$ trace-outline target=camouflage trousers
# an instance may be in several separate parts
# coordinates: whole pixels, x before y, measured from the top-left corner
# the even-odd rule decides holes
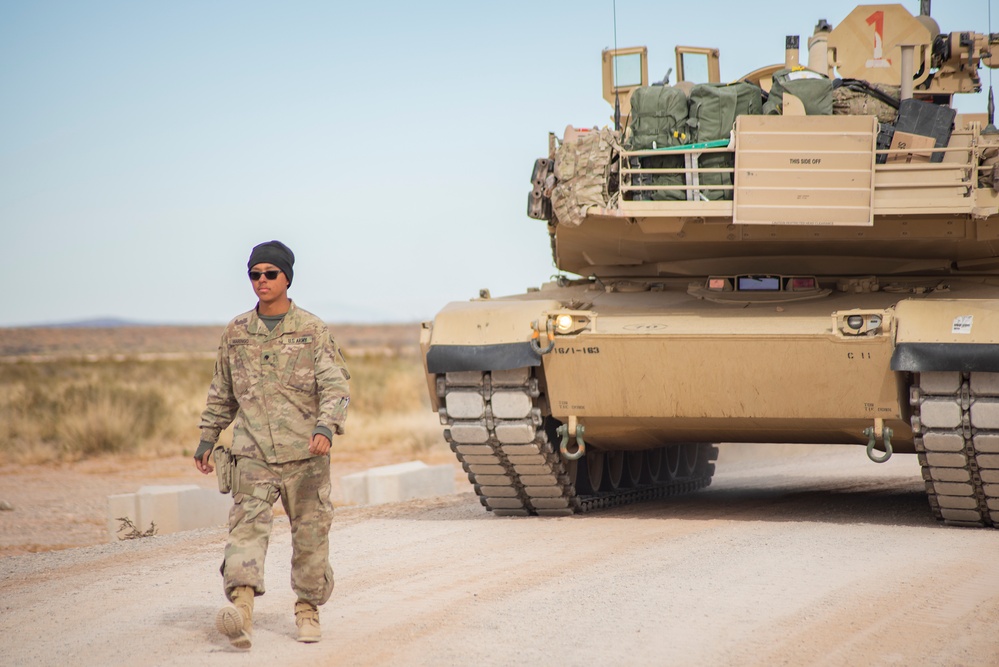
[[[317,456],[308,459],[277,464],[254,458],[236,457],[233,491],[234,503],[229,515],[229,535],[222,567],[225,594],[231,600],[232,590],[238,586],[251,586],[259,596],[264,593],[264,562],[273,523],[273,505],[279,497],[290,521],[292,540],[291,587],[300,599],[322,606],[330,597],[334,586],[333,573],[329,560],[329,536],[334,510],[330,500],[330,460],[328,456]]]

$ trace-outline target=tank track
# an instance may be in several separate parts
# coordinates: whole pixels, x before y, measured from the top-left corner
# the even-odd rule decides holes
[[[910,403],[913,409],[911,420],[915,444],[931,508],[937,519],[949,525],[999,527],[999,373],[925,372],[918,374],[910,390]]]
[[[497,515],[528,516],[561,516],[692,492],[710,484],[718,449],[714,446],[700,445],[697,451],[698,463],[693,471],[658,483],[638,483],[628,487],[583,494],[576,492],[575,477],[582,466],[567,464],[552,441],[540,405],[541,394],[538,380],[529,367],[511,370],[484,372],[475,371],[451,372],[436,377],[436,389],[440,402],[440,416],[445,438],[466,472],[482,504]]]

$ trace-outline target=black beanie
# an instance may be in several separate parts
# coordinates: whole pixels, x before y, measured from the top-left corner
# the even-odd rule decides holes
[[[252,269],[256,265],[262,263],[269,263],[279,268],[285,275],[290,286],[292,282],[293,276],[294,252],[284,244],[277,240],[273,240],[258,245],[253,248],[248,262],[248,269]]]

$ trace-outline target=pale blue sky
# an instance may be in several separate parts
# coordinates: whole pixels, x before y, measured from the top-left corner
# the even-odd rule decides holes
[[[251,246],[274,237],[288,243],[297,256],[292,298],[328,321],[411,321],[431,318],[446,302],[474,297],[485,286],[495,295],[515,293],[547,281],[554,272],[544,223],[525,217],[532,162],[547,153],[547,132],[609,123],[610,108],[600,97],[600,51],[614,44],[612,2],[318,2],[149,2],[0,0],[0,224],[5,242],[8,297],[0,311],[0,327],[105,317],[160,323],[221,323],[255,303],[244,269]],[[691,3],[617,0],[617,46],[648,45],[651,77],[659,79],[672,64],[674,45],[720,46],[723,81],[782,60],[785,34],[800,34],[803,46],[819,17],[837,25],[856,3],[802,0],[765,13],[746,0]],[[933,14],[944,31],[987,31],[988,0],[933,0]],[[984,111],[984,94],[960,103],[963,111]],[[918,0],[903,4],[917,14]]]

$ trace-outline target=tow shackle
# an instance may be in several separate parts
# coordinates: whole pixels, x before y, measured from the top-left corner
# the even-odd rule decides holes
[[[563,458],[570,461],[578,460],[585,455],[586,445],[584,440],[585,426],[581,424],[575,424],[575,447],[570,449],[570,425],[564,424],[558,427],[557,432],[561,439],[560,444],[560,452]],[[570,418],[570,424],[576,421],[574,418]]]
[[[884,448],[884,455],[875,455],[875,444],[878,433],[876,428],[872,427],[867,427],[863,432],[864,435],[868,436],[867,455],[874,463],[883,463],[889,460],[893,454],[891,439],[893,432],[891,428],[885,426],[882,430],[882,436]]]
[[[549,317],[546,321],[547,344],[542,348],[540,327],[538,321],[532,322],[532,334],[529,342],[533,351],[540,356],[542,356],[550,352],[554,348],[555,335],[554,324]]]

